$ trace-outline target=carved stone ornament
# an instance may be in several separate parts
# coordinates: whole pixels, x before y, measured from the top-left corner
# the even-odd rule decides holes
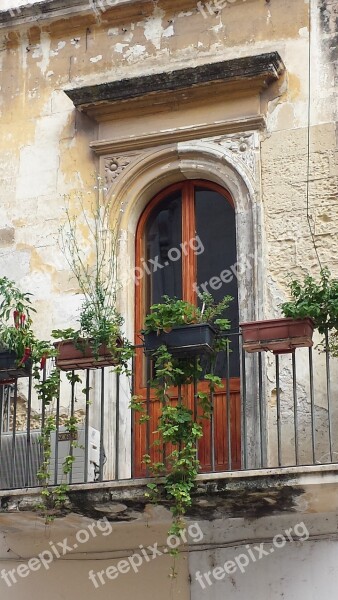
[[[214,141],[231,152],[234,156],[242,161],[255,177],[256,156],[255,155],[258,148],[258,138],[257,134],[250,132],[246,133],[242,133],[226,135],[216,139]]]
[[[120,156],[108,157],[104,158],[104,165],[105,181],[108,191],[112,185],[117,178],[122,172],[130,163],[133,157],[131,156],[124,156],[118,155]]]

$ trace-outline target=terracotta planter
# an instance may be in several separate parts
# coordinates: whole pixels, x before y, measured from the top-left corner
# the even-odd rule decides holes
[[[155,331],[144,335],[145,353],[150,354],[158,349],[162,344],[166,345],[171,353],[176,356],[188,356],[199,355],[212,352],[212,348],[216,333],[215,329],[207,323],[197,324],[175,327],[169,332],[162,332],[158,335]]]
[[[118,353],[112,353],[103,343],[98,349],[98,356],[94,356],[93,350],[89,340],[83,340],[76,344],[75,344],[74,340],[63,340],[54,344],[58,352],[56,359],[56,366],[63,371],[86,369],[95,369],[108,366],[115,366],[119,364],[120,360]],[[117,338],[116,343],[116,347],[122,347],[123,343],[122,338]],[[81,347],[78,346],[80,342]]]
[[[31,360],[27,360],[23,365],[17,366],[17,355],[14,351],[4,350],[0,350],[0,384],[10,381],[15,380],[21,377],[29,377],[31,372]]]
[[[309,318],[301,319],[281,318],[279,319],[242,323],[240,325],[242,333],[243,349],[248,352],[271,351],[275,354],[291,353],[295,348],[302,347],[313,347],[312,337],[314,328],[313,320]]]

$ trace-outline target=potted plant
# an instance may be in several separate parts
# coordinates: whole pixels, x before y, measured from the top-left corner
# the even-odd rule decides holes
[[[271,351],[275,354],[291,353],[296,347],[310,347],[313,345],[312,338],[314,328],[314,324],[311,318],[306,317],[302,319],[287,318],[283,318],[242,323],[240,324],[242,335],[242,339],[243,349],[248,352]]]
[[[0,283],[0,382],[7,383],[20,377],[28,377],[32,372],[37,378],[40,369],[44,367],[47,358],[55,355],[55,350],[49,342],[40,340],[33,334],[31,313],[36,311],[31,304],[31,294],[21,292],[14,282],[6,277],[1,277]]]
[[[291,296],[291,300],[282,304],[281,308],[285,318],[241,324],[243,339],[243,346],[246,351],[252,352],[262,350],[271,350],[275,353],[291,352],[297,347],[309,347],[313,346],[312,337],[314,328],[326,336],[325,347],[334,346],[334,342],[338,325],[338,279],[332,277],[328,268],[323,268],[320,273],[320,278],[318,282],[310,275],[306,276],[301,283],[298,279],[292,279],[289,285]],[[332,332],[330,345],[328,339],[328,331]]]
[[[173,356],[209,354],[213,352],[217,335],[220,331],[224,331],[230,327],[229,321],[220,317],[228,307],[232,297],[227,295],[220,303],[216,304],[211,295],[206,293],[201,296],[202,302],[202,309],[188,302],[167,296],[163,296],[161,303],[152,305],[149,313],[146,317],[143,332],[145,353],[152,353],[164,344]]]
[[[80,327],[76,330],[72,328],[56,330],[52,330],[52,337],[62,339],[54,344],[57,350],[56,361],[56,366],[60,369],[65,371],[90,368],[97,368],[107,366],[122,366],[132,355],[132,347],[121,335],[121,329],[124,319],[113,311],[109,312],[104,304],[93,309],[93,305],[89,301],[85,301],[80,311],[79,320]]]
[[[116,255],[117,235],[111,220],[110,202],[101,201],[100,186],[98,186],[96,199],[91,202],[88,210],[80,197],[80,211],[74,216],[66,208],[66,223],[60,230],[60,246],[77,281],[80,292],[84,298],[78,319],[79,325],[77,329],[70,328],[53,330],[51,335],[58,340],[55,344],[57,350],[56,365],[62,370],[71,370],[112,366],[118,369],[128,369],[128,362],[133,354],[133,348],[126,338],[122,335],[123,319],[116,307],[118,284],[116,274]]]

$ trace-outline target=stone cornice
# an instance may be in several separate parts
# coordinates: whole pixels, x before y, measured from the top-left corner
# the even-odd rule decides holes
[[[133,136],[122,138],[115,138],[112,140],[101,140],[90,142],[91,149],[99,156],[105,155],[112,152],[127,152],[145,149],[150,147],[196,139],[237,132],[256,130],[264,130],[266,126],[265,118],[262,114],[257,116],[240,119],[207,124],[202,126],[193,126],[148,134],[141,136]]]
[[[192,67],[138,77],[69,89],[64,91],[77,107],[95,118],[109,107],[118,103],[148,96],[155,93],[168,94],[182,90],[200,89],[211,84],[230,86],[242,91],[256,88],[258,93],[271,83],[279,79],[286,69],[281,58],[277,52],[272,52],[259,55],[244,57],[213,63],[204,64]]]

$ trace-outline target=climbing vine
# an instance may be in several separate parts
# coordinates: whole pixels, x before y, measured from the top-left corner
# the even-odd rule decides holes
[[[173,357],[166,346],[161,346],[154,355],[155,363],[155,376],[151,384],[155,391],[156,397],[161,403],[161,410],[156,431],[159,438],[155,440],[154,445],[160,446],[163,457],[167,448],[171,449],[162,461],[153,463],[149,454],[144,456],[144,461],[154,475],[164,476],[163,488],[166,500],[170,503],[173,516],[173,522],[168,534],[177,535],[184,527],[183,518],[192,503],[192,494],[199,469],[199,462],[197,454],[197,441],[203,436],[202,419],[210,418],[212,411],[212,394],[216,387],[222,387],[222,382],[220,378],[211,374],[204,377],[209,383],[209,393],[198,392],[198,406],[197,415],[187,405],[185,396],[181,393],[178,402],[174,405],[171,399],[169,388],[178,386],[182,389],[183,385],[190,383],[201,375],[202,370],[200,359],[190,358],[183,359]],[[150,491],[150,497],[154,500],[159,500],[161,494],[159,485],[153,482],[148,484]]]
[[[37,475],[42,487],[42,502],[36,507],[43,512],[47,524],[54,519],[54,513],[62,509],[65,505],[68,499],[69,485],[65,482],[61,482],[58,486],[53,486],[51,479],[51,459],[52,455],[51,438],[52,433],[57,430],[56,418],[55,414],[50,414],[46,416],[44,425],[41,429],[40,442],[42,450],[42,461]],[[60,386],[60,370],[56,367],[46,379],[36,384],[36,389],[38,393],[38,397],[42,403],[44,413],[54,400],[58,397]],[[69,439],[69,454],[65,456],[62,466],[63,475],[67,479],[72,470],[72,466],[75,460],[73,452],[74,448],[78,446],[77,435],[78,419],[75,415],[68,417],[64,423],[64,432]],[[78,375],[70,372],[65,375],[71,383],[82,382]]]
[[[199,469],[198,450],[198,441],[203,435],[202,419],[210,419],[213,409],[212,397],[216,389],[223,387],[221,379],[213,373],[215,361],[218,353],[228,348],[229,341],[221,334],[230,327],[228,319],[216,319],[226,309],[231,298],[227,297],[217,306],[209,295],[203,295],[203,311],[183,301],[164,297],[164,304],[151,306],[152,312],[146,319],[147,331],[168,331],[177,324],[203,322],[216,323],[217,333],[212,352],[210,373],[204,375],[200,357],[186,355],[182,357],[175,356],[165,344],[161,346],[152,354],[154,375],[150,384],[155,391],[156,400],[160,402],[161,408],[156,430],[153,446],[157,446],[161,460],[155,462],[149,453],[142,459],[152,475],[163,478],[162,486],[156,480],[148,484],[148,497],[155,502],[162,500],[168,501],[174,518],[168,534],[178,535],[184,527],[184,516],[192,504],[192,495]],[[208,383],[208,392],[197,391],[194,411],[189,407],[186,395],[186,385],[202,378]],[[146,423],[150,418],[146,408],[146,401],[139,397],[133,397],[132,408],[140,413],[139,422]],[[172,401],[172,388],[178,388],[178,402]]]

